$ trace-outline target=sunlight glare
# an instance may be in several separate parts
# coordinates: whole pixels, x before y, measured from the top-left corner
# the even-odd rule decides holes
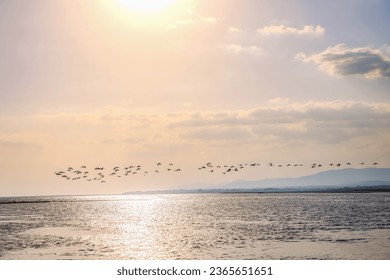
[[[120,0],[120,3],[134,12],[146,14],[156,13],[166,9],[172,6],[176,1],[177,0]]]

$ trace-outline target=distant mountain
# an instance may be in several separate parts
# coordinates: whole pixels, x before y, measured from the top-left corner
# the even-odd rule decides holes
[[[257,180],[248,181],[244,180],[217,185],[213,185],[199,184],[198,187],[189,188],[189,187],[166,190],[142,192],[128,192],[124,194],[147,193],[181,193],[218,192],[278,192],[283,191],[287,192],[302,191],[333,191],[337,190],[354,191],[363,191],[367,190],[378,191],[390,191],[390,168],[367,168],[357,169],[350,168],[346,169],[339,169],[320,172],[312,175],[293,178],[280,178]]]
[[[251,181],[238,181],[219,186],[228,189],[233,188],[286,188],[297,187],[301,188],[310,187],[325,187],[323,186],[332,187],[344,187],[367,186],[390,185],[390,168],[369,168],[357,169],[349,168],[347,169],[343,169],[324,171],[312,175],[294,178],[283,178],[267,179]]]

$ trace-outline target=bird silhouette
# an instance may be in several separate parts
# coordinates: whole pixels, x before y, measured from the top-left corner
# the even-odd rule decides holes
[[[111,168],[106,168],[103,166],[97,166],[88,170],[87,165],[81,165],[80,169],[69,166],[63,170],[53,171],[54,175],[65,180],[70,180],[76,182],[80,180],[90,182],[95,181],[106,182],[114,176],[118,178],[123,178],[123,180],[130,177],[127,175],[134,175],[141,174],[146,177],[150,172],[163,174],[165,171],[173,175],[172,171],[177,172],[182,171],[182,168],[174,167],[173,169],[174,163],[171,162],[164,167],[166,168],[157,168],[164,165],[160,162],[157,162],[149,171],[147,166],[141,166],[140,164],[126,165],[125,166],[117,165]],[[224,174],[222,175],[233,174],[236,172],[245,172],[246,167],[254,168],[264,166],[274,167],[275,166],[281,169],[291,167],[291,166],[298,167],[305,166],[301,163],[296,163],[290,162],[286,164],[281,164],[273,162],[269,162],[263,165],[257,162],[244,162],[228,165],[230,164],[222,164],[209,161],[203,165],[198,166],[196,169],[200,172],[206,172],[209,174]],[[326,166],[330,168],[335,167],[341,167],[343,164],[334,162],[328,163],[321,163],[315,162],[308,166],[314,168],[320,168]],[[345,165],[350,166],[354,163],[346,161]],[[362,166],[367,164],[364,162],[358,162],[357,164]],[[378,162],[373,161],[372,164],[374,166],[378,165]],[[105,170],[111,170],[111,172],[106,173]]]

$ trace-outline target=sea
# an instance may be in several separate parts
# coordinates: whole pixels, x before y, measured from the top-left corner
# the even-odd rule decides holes
[[[278,260],[285,259],[308,260],[312,259],[331,260],[343,259],[348,260],[390,260],[390,193],[206,193],[198,194],[154,194],[75,196],[15,197],[0,197],[0,259],[7,260],[66,260],[70,259],[79,260],[196,260]]]

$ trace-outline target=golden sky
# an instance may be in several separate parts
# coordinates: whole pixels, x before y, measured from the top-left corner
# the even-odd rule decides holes
[[[357,168],[359,162],[378,162],[380,167],[390,167],[390,105],[389,101],[390,71],[389,5],[387,1],[312,1],[302,0],[280,1],[165,0],[35,1],[16,0],[0,2],[0,196],[13,195],[114,193],[136,190],[149,190],[205,183],[216,184],[230,181],[307,175],[314,172],[310,167],[312,163],[323,163],[324,169],[330,162],[353,163]],[[54,172],[72,167],[121,166],[139,164],[153,170],[158,162],[180,166],[182,172],[157,174],[112,180],[102,184],[84,181],[71,182],[57,177]],[[231,175],[199,173],[197,168],[209,162],[222,165],[258,162],[262,167]],[[303,163],[302,169],[266,168],[269,161],[276,164]]]

